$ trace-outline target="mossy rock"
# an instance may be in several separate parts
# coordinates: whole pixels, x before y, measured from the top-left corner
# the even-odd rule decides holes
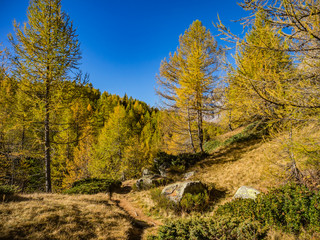
[[[167,186],[162,190],[162,195],[166,196],[168,199],[178,204],[181,200],[185,194],[189,193],[191,194],[195,194],[204,193],[208,191],[207,187],[202,183],[199,181],[186,181],[182,182],[178,182]]]

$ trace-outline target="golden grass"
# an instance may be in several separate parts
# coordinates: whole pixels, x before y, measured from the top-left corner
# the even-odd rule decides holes
[[[72,196],[53,194],[33,194],[29,195],[23,195],[19,202],[0,203],[0,238],[3,239],[111,239],[126,239],[130,230],[131,225],[124,211],[120,209],[112,202],[108,201],[105,194],[91,195],[76,195]]]

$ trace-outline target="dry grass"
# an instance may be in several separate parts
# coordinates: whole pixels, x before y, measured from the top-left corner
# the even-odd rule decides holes
[[[207,159],[201,162],[193,168],[198,171],[197,177],[204,182],[213,184],[220,190],[226,191],[227,196],[232,196],[238,188],[244,185],[250,186],[265,191],[271,186],[276,185],[277,179],[267,174],[271,168],[270,163],[267,159],[267,155],[266,151],[271,147],[269,143],[253,140],[248,142],[234,144],[217,150]]]
[[[91,195],[76,195],[72,196],[53,194],[33,194],[31,195],[22,195],[20,201],[5,203],[0,203],[0,239],[111,239],[126,239],[130,230],[131,225],[124,211],[120,209],[112,202],[108,201],[105,194]]]

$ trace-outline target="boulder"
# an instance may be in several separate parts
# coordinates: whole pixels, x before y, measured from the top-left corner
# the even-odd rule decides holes
[[[207,190],[206,186],[199,181],[186,181],[182,182],[178,182],[167,186],[163,189],[161,194],[165,196],[170,200],[178,204],[186,193],[196,194],[204,192]]]
[[[156,186],[164,185],[170,182],[171,181],[167,178],[161,176],[157,174],[153,174],[155,175],[146,175],[138,180],[137,179],[136,185],[139,190],[146,189]]]
[[[188,172],[183,175],[183,179],[185,180],[189,180],[190,178],[194,177],[195,173],[195,171],[190,171],[192,172]]]
[[[241,186],[237,191],[235,195],[234,194],[234,199],[238,198],[245,199],[256,199],[257,195],[260,194],[260,190],[259,192],[258,190],[251,187],[243,186]]]

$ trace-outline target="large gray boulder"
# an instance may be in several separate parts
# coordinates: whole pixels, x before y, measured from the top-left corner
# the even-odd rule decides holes
[[[251,187],[243,186],[241,186],[237,191],[235,195],[234,194],[234,199],[240,198],[243,199],[256,199],[257,195],[260,194],[260,190],[259,192],[258,190]]]
[[[199,181],[186,181],[182,182],[178,182],[167,186],[162,190],[162,195],[166,196],[168,199],[178,204],[186,193],[196,194],[205,192],[207,190],[206,186]]]

